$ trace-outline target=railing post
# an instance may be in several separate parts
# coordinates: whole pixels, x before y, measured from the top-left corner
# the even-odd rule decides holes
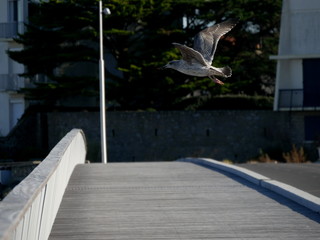
[[[100,56],[99,67],[100,71],[99,75],[100,87],[100,123],[101,145],[101,153],[102,163],[107,163],[107,150],[106,129],[106,121],[105,110],[106,112],[105,105],[105,69],[103,55],[103,17],[102,4],[102,0],[100,0],[99,3],[99,23],[100,45]]]

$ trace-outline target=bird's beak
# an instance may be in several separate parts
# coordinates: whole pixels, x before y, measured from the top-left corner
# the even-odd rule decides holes
[[[167,68],[167,65],[165,65],[163,66],[158,68],[159,70],[163,70]]]

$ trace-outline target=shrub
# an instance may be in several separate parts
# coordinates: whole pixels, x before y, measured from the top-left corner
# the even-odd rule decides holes
[[[268,153],[265,152],[261,149],[259,149],[259,155],[257,156],[253,159],[249,160],[250,163],[277,163],[278,161],[273,159],[273,158],[270,157]]]
[[[239,94],[241,95],[224,95],[214,96],[208,99],[203,101],[202,104],[199,104],[198,109],[202,110],[225,109],[255,109],[253,110],[260,109],[258,110],[272,109],[273,105],[273,97],[261,96],[257,95],[253,96],[245,95]]]
[[[283,157],[287,163],[302,163],[306,162],[306,155],[302,146],[298,150],[297,148],[294,143],[292,146],[292,148],[289,152],[285,153],[283,153]]]

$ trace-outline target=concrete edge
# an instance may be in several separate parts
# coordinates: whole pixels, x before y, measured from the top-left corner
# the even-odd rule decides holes
[[[315,212],[320,213],[320,198],[317,197],[299,189],[284,183],[274,180],[262,175],[247,169],[229,164],[224,163],[219,161],[207,158],[183,158],[176,160],[182,162],[188,162],[200,165],[207,166],[228,172],[245,179],[257,185],[272,191],[297,203]]]

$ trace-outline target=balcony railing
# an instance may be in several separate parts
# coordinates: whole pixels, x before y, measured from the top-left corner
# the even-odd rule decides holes
[[[16,37],[18,34],[19,33],[23,33],[24,27],[24,23],[22,22],[7,22],[3,23],[0,23],[0,38],[4,38],[8,39]]]
[[[37,83],[47,83],[51,82],[49,78],[47,76],[39,74],[35,76],[31,79],[18,76],[20,75],[18,74],[0,74],[0,91],[16,91],[21,89],[22,88],[35,88]]]
[[[0,74],[0,91],[15,91],[25,87],[26,85],[26,80],[18,75],[19,74]]]
[[[320,110],[320,106],[316,101],[313,103],[308,102],[308,104],[305,104],[304,97],[304,90],[302,89],[281,89],[280,91],[279,89],[278,105],[278,109],[281,110]]]

